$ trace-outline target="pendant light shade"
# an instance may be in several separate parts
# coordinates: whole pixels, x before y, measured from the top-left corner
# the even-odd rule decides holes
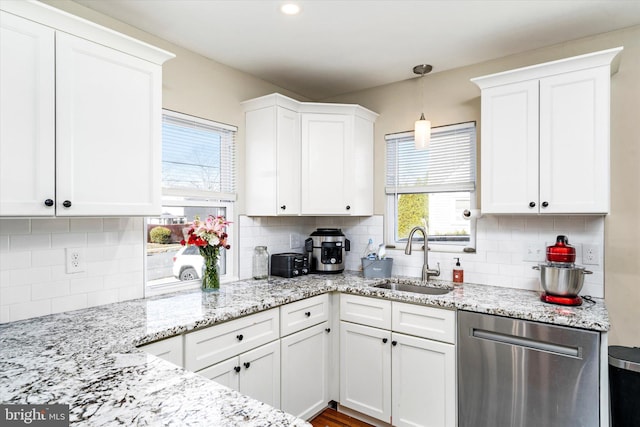
[[[415,149],[419,150],[423,150],[428,148],[430,142],[431,128],[431,122],[425,119],[424,112],[422,112],[420,118],[415,123],[414,127]],[[432,66],[427,64],[421,64],[423,65],[418,65],[413,68],[413,73],[421,75],[421,84],[425,74],[429,73],[432,69]],[[423,108],[424,104],[424,90],[421,90],[422,95],[421,99]]]
[[[419,150],[427,148],[430,142],[431,126],[431,122],[425,119],[424,114],[422,112],[420,119],[415,122],[414,132],[415,144],[415,148]]]

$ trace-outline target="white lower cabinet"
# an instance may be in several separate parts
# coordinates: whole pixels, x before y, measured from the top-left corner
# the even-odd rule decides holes
[[[183,349],[183,343],[182,336],[178,335],[173,337],[141,346],[141,348],[146,352],[170,362],[181,367],[184,367]]]
[[[197,373],[269,405],[280,408],[280,345],[275,341],[257,348],[199,371]]]
[[[329,322],[326,321],[317,325],[285,337],[281,339],[282,374],[281,378],[282,410],[303,419],[309,419],[327,406],[329,399],[329,379],[330,333]]]
[[[340,325],[340,403],[344,406],[383,421],[390,422],[391,418],[391,332],[384,330],[342,321]]]
[[[340,405],[396,426],[454,427],[456,422],[455,312],[452,311],[344,294],[341,300],[340,345]],[[369,301],[375,310],[391,314],[392,326],[385,329],[365,325],[367,316],[356,317],[361,324],[352,323],[354,318],[349,312],[354,310],[341,310],[345,301],[345,307],[360,307],[358,311],[365,314]],[[373,324],[377,323],[378,316],[372,316]],[[435,337],[439,340],[427,339]]]

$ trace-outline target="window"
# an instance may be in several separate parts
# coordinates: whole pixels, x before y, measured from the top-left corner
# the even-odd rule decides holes
[[[166,292],[178,289],[197,286],[202,270],[202,259],[196,247],[181,247],[180,242],[184,237],[186,226],[197,216],[203,219],[210,215],[233,218],[233,203],[235,199],[235,143],[236,127],[170,111],[164,109],[162,127],[162,172],[163,204],[161,217],[147,218],[146,280],[147,284],[147,295]],[[219,264],[221,279],[232,275],[232,251],[220,250]],[[159,227],[167,230],[151,231]]]
[[[413,132],[408,132],[386,135],[387,149],[387,161],[386,190],[388,205],[387,242],[405,243],[412,227],[428,224],[429,241],[438,244],[473,248],[475,246],[474,227],[475,221],[470,221],[463,218],[463,211],[475,208],[476,154],[476,133],[475,122],[470,122],[433,128],[429,148],[425,150],[415,150]]]

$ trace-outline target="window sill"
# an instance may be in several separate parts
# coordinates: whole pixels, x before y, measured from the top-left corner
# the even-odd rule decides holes
[[[464,246],[452,245],[445,245],[429,244],[429,252],[433,253],[437,252],[444,253],[475,253],[475,248],[473,251],[465,250],[468,247]],[[386,247],[387,257],[391,254],[404,255],[404,251],[405,245],[399,243],[394,246],[396,247],[391,247],[388,244]],[[412,246],[412,251],[423,251],[423,246],[422,242],[418,243],[414,243]]]
[[[176,280],[171,282],[154,284],[145,286],[145,298],[176,292],[187,290],[192,290],[199,289],[201,284],[200,280],[180,281]],[[223,284],[230,283],[239,280],[236,276],[225,276],[220,279],[220,283]]]

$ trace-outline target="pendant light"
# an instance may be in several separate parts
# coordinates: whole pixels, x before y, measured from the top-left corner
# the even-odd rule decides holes
[[[425,119],[424,113],[422,111],[420,118],[415,123],[414,131],[415,149],[420,150],[428,148],[430,142],[431,128],[431,122]],[[421,82],[423,86],[424,75],[432,71],[432,66],[427,64],[422,64],[414,67],[413,72],[421,76]],[[424,87],[421,88],[421,105],[424,109]]]

